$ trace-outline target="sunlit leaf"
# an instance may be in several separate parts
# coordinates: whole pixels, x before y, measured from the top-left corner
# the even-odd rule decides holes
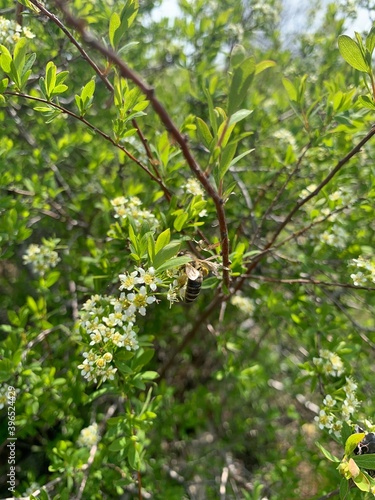
[[[359,47],[357,43],[353,39],[346,35],[340,35],[338,39],[338,44],[339,50],[344,60],[354,68],[362,72],[368,72],[370,68],[369,68]]]

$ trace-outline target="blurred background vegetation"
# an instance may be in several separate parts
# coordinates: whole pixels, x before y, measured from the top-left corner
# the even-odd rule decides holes
[[[231,299],[209,309],[217,289],[204,286],[195,304],[170,304],[163,295],[137,323],[140,335],[152,342],[156,353],[146,368],[163,374],[159,380],[138,391],[129,383],[104,385],[103,393],[81,377],[82,342],[76,325],[80,306],[94,293],[112,294],[120,272],[133,270],[128,241],[107,237],[114,220],[110,201],[119,196],[137,196],[160,222],[160,231],[170,227],[176,240],[183,237],[173,226],[173,212],[191,173],[182,154],[150,105],[138,121],[166,185],[174,195],[170,204],[156,183],[117,148],[79,120],[63,115],[48,123],[30,99],[8,95],[0,111],[0,235],[1,249],[0,272],[0,374],[2,383],[0,493],[10,497],[6,483],[7,435],[5,389],[9,384],[17,389],[17,496],[23,496],[58,478],[49,491],[51,498],[75,498],[86,473],[87,483],[81,498],[240,499],[318,499],[338,488],[340,477],[334,464],[327,462],[315,443],[317,439],[339,457],[344,453],[336,435],[320,430],[316,421],[327,393],[343,402],[346,376],[358,382],[358,403],[348,422],[371,420],[374,410],[374,295],[370,285],[354,288],[350,263],[362,255],[373,258],[374,230],[374,145],[371,141],[313,198],[298,211],[251,274],[246,270],[254,251],[262,251],[296,204],[317,186],[374,125],[373,113],[356,105],[356,97],[364,92],[361,75],[346,64],[337,50],[337,37],[353,24],[361,6],[372,20],[375,7],[371,2],[311,2],[303,20],[309,31],[292,30],[288,16],[294,10],[280,1],[179,0],[177,17],[167,19],[158,14],[159,2],[143,0],[134,23],[122,39],[120,56],[152,86],[204,170],[210,158],[195,129],[196,116],[210,124],[207,91],[216,107],[226,108],[231,53],[239,48],[259,61],[272,60],[277,64],[256,76],[243,106],[253,113],[235,126],[234,135],[240,140],[236,154],[255,149],[226,173],[225,187],[231,193],[225,205],[231,248],[232,274],[238,289]],[[111,93],[64,33],[48,17],[0,0],[0,15],[9,20],[17,19],[36,36],[28,39],[28,50],[37,54],[25,93],[35,97],[47,63],[52,60],[60,71],[69,71],[67,91],[58,98],[65,109],[74,109],[74,97],[92,77],[96,82],[94,103],[85,119],[110,136],[117,113]],[[140,466],[133,470],[126,455],[112,448],[115,422],[105,427],[108,408],[116,403],[117,415],[136,414],[152,385],[151,415],[136,424],[142,447]],[[123,9],[119,2],[74,0],[68,4],[78,18],[83,18],[94,35],[107,42],[110,13]],[[61,260],[50,277],[40,280],[22,260],[29,244],[40,244],[45,239],[58,239],[55,248]],[[203,227],[194,223],[184,229],[185,239],[218,241],[217,216],[209,198]],[[75,449],[82,429],[102,420],[101,439],[93,463],[86,469],[90,448]],[[338,376],[322,372],[316,361],[324,350],[340,358]],[[139,139],[133,136],[122,142],[143,163],[149,161]],[[113,65],[86,46],[90,55],[113,83]],[[292,103],[284,79],[300,94]],[[64,21],[53,1],[44,6]],[[12,51],[12,46],[0,32],[0,42]],[[120,430],[129,437],[129,418]]]

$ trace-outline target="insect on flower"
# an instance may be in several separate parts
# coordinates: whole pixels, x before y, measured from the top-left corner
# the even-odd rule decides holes
[[[185,287],[184,300],[187,304],[195,301],[199,295],[201,290],[204,277],[208,275],[211,270],[216,276],[217,274],[218,264],[210,262],[207,260],[200,260],[192,256],[192,262],[188,262],[184,267],[184,274],[185,276],[184,281]]]

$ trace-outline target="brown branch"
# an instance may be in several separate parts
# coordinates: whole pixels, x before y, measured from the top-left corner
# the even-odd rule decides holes
[[[116,66],[123,77],[132,81],[145,95],[168,132],[172,135],[174,139],[179,145],[188,165],[207,193],[212,199],[215,205],[219,225],[223,263],[223,280],[225,285],[229,286],[229,245],[228,232],[224,209],[224,201],[211,184],[192,154],[184,137],[179,130],[160,101],[156,98],[154,89],[142,80],[138,74],[127,66],[116,52],[100,43],[93,35],[86,30],[84,21],[73,16],[67,8],[66,4],[61,0],[55,0],[56,4],[63,13],[68,24],[79,32],[83,40],[90,46],[98,51]]]

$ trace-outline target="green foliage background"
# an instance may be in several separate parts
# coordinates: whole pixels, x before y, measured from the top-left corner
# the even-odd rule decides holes
[[[352,421],[373,418],[374,286],[354,287],[349,263],[361,255],[374,256],[374,140],[370,140],[354,157],[283,225],[289,214],[369,132],[374,123],[373,110],[361,106],[357,96],[370,95],[359,74],[339,54],[336,40],[353,14],[347,5],[330,4],[310,34],[298,34],[290,46],[282,42],[279,12],[283,6],[276,0],[261,8],[254,2],[180,0],[181,17],[155,22],[150,14],[156,2],[141,1],[137,17],[114,47],[128,66],[136,71],[154,90],[212,185],[223,199],[230,246],[230,285],[210,277],[195,304],[169,304],[164,293],[138,322],[143,357],[134,373],[98,386],[86,382],[77,366],[81,363],[83,347],[77,323],[80,306],[94,293],[111,294],[117,289],[118,273],[134,271],[127,226],[115,235],[112,198],[138,196],[161,223],[156,236],[169,227],[173,241],[180,241],[182,250],[203,237],[210,245],[219,241],[218,212],[207,194],[207,217],[194,216],[178,226],[176,211],[188,212],[190,199],[180,195],[192,173],[180,148],[150,104],[137,121],[151,151],[153,161],[136,134],[117,141],[158,176],[171,195],[171,200],[154,180],[102,134],[116,140],[114,123],[120,112],[109,89],[61,29],[46,16],[24,6],[22,21],[36,36],[27,40],[27,52],[37,55],[22,97],[10,94],[14,89],[3,89],[0,153],[0,289],[1,303],[0,382],[16,387],[17,496],[25,496],[58,478],[48,491],[51,498],[209,498],[286,499],[318,498],[339,487],[340,475],[315,444],[317,439],[340,458],[344,453],[341,440],[319,431],[314,420],[327,393],[343,399],[342,388],[349,374],[358,382],[360,404]],[[235,124],[230,139],[235,147],[232,157],[253,150],[220,175],[220,150],[206,142],[197,117],[214,133],[213,114],[219,120],[227,106],[235,64],[233,54],[276,63],[255,76],[239,108],[253,111]],[[68,5],[77,18],[82,18],[97,39],[109,45],[109,20],[114,11],[120,15],[125,2],[75,0]],[[58,72],[69,71],[64,83],[69,87],[57,97],[61,106],[78,116],[59,115],[50,121],[31,98],[41,97],[39,80],[52,60]],[[30,242],[40,244],[43,238],[57,238],[61,263],[42,281],[21,260]],[[319,373],[313,361],[323,348],[340,356],[345,367],[342,376],[335,378]],[[91,463],[88,449],[75,446],[81,430],[94,422],[102,423],[100,442]],[[76,31],[69,29],[112,84],[116,84],[114,65],[82,40]],[[7,496],[7,422],[5,405],[1,422],[1,495]],[[74,99],[93,78],[96,86],[90,108],[78,111]],[[252,298],[253,312],[249,316],[228,300],[230,294]],[[9,19],[15,19],[15,8],[0,0],[0,12]],[[53,1],[45,7],[68,26]],[[330,244],[321,237],[334,231],[340,235]],[[79,119],[81,115],[98,130],[97,134]],[[146,379],[151,370],[161,374],[161,379]],[[318,6],[311,7],[310,15],[313,20]],[[128,78],[129,90],[136,87]]]

